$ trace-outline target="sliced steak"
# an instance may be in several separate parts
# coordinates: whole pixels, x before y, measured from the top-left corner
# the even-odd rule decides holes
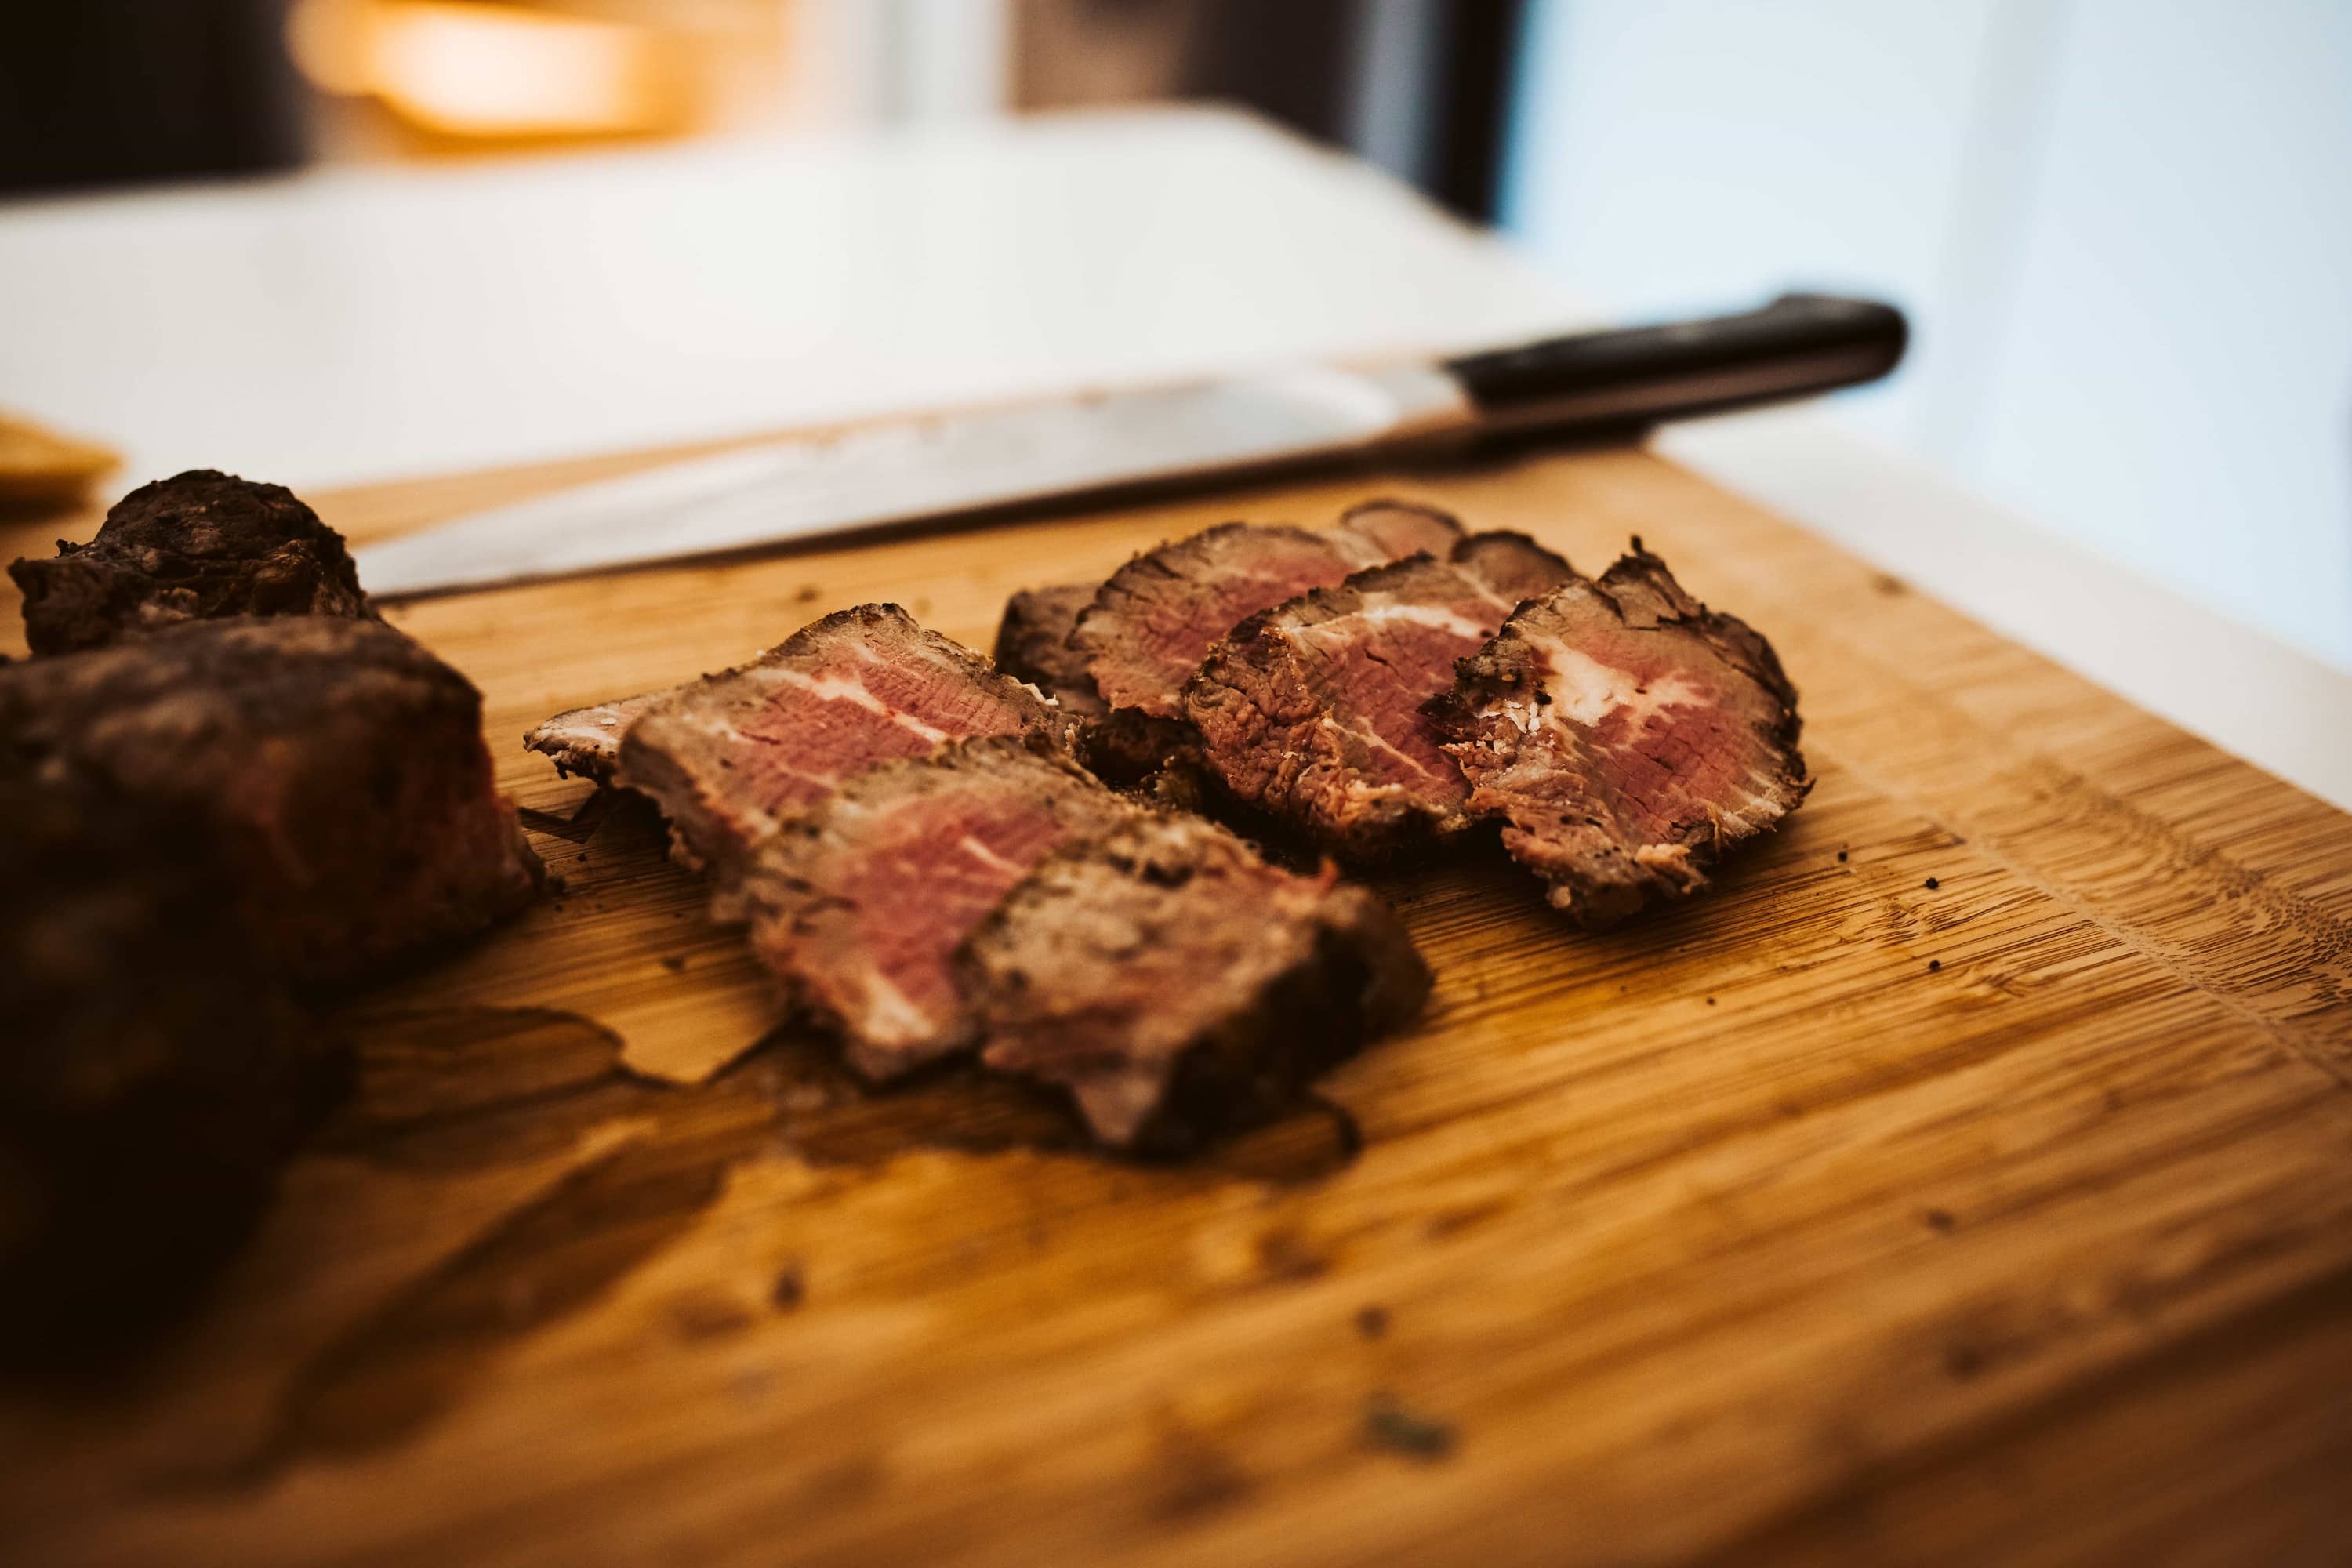
[[[97,647],[130,635],[194,620],[233,616],[320,616],[376,620],[342,538],[287,489],[197,469],[138,488],[112,508],[94,540],[84,546],[61,542],[54,559],[16,561],[9,570],[23,592],[27,640],[35,653],[51,654]]]
[[[1462,663],[1458,688],[1432,709],[1471,785],[1470,810],[1502,817],[1506,848],[1550,884],[1550,901],[1591,927],[1612,922],[1654,900],[1681,897],[1706,886],[1705,868],[1744,841],[1769,830],[1801,802],[1811,784],[1798,746],[1797,696],[1769,644],[1745,624],[1694,600],[1640,542],[1597,582],[1579,580],[1519,609],[1482,653]]]
[[[291,1003],[239,913],[234,879],[215,857],[203,814],[131,800],[105,780],[1,743],[0,748],[0,1363],[49,1371],[123,1352],[181,1313],[268,1204],[283,1162],[324,1112],[347,1075],[345,1053]]]
[[[1113,712],[1102,699],[1087,667],[1087,657],[1069,642],[1078,617],[1092,602],[1101,584],[1087,582],[1026,591],[1012,595],[1000,624],[994,656],[999,669],[1044,689],[1071,719],[1078,754],[1087,766],[1106,779],[1123,784],[1144,780],[1185,748],[1190,732],[1180,721],[1151,718],[1131,708]]]
[[[1547,594],[1575,576],[1568,563],[1519,534],[1496,532],[1461,539],[1444,558],[1425,554],[1363,571],[1243,622],[1213,649],[1186,691],[1186,706],[1208,766],[1234,796],[1292,826],[1335,853],[1362,858],[1467,826],[1467,785],[1424,704],[1453,689],[1455,661],[1478,651],[1523,600]]]
[[[610,784],[619,763],[622,737],[637,718],[670,694],[661,691],[567,710],[546,720],[524,735],[525,749],[540,752],[551,758],[560,773],[587,777],[600,784]]]
[[[1270,867],[1233,834],[1196,818],[1141,815],[1103,834],[1073,838],[1041,862],[971,937],[961,958],[970,994],[988,1022],[985,1064],[1066,1089],[1094,1133],[1109,1145],[1173,1152],[1265,1113],[1370,1037],[1410,1017],[1426,995],[1430,973],[1394,914],[1366,890],[1336,884],[1332,872],[1305,878]]]
[[[375,621],[291,616],[202,621],[168,627],[100,649],[0,667],[0,734],[28,767],[86,773],[138,804],[184,815],[218,845],[240,905],[274,971],[306,984],[349,980],[428,944],[471,934],[531,899],[543,876],[508,802],[497,793],[480,728],[481,697],[467,679],[402,633]]]
[[[1108,711],[1087,670],[1086,656],[1070,647],[1069,638],[1079,616],[1091,603],[1100,584],[1087,582],[1017,592],[1008,600],[996,637],[992,658],[1000,671],[1034,685],[1076,717],[1098,719]]]
[[[1213,645],[1244,618],[1318,587],[1336,584],[1352,572],[1422,552],[1444,553],[1462,536],[1459,525],[1441,512],[1381,500],[1353,509],[1330,531],[1229,522],[1135,557],[1102,584],[1069,635],[1072,647],[1086,656],[1086,668],[1106,704],[1161,721],[1183,720],[1182,690]]]
[[[1138,811],[1039,740],[995,737],[951,744],[936,756],[887,763],[866,771],[757,847],[743,876],[741,894],[757,954],[782,980],[789,997],[838,1028],[851,1066],[871,1080],[886,1080],[977,1041],[980,1022],[962,994],[952,961],[959,945],[1045,853],[1074,833],[1099,832]]]
[[[961,645],[923,628],[896,605],[868,605],[826,616],[744,667],[656,695],[622,734],[615,782],[650,795],[666,813],[687,856],[730,877],[748,847],[825,798],[843,783],[880,762],[928,754],[947,741],[994,734],[1060,734],[1065,721],[1038,695]]]

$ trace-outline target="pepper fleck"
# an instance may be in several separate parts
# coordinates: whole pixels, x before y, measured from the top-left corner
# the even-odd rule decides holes
[[[1451,1425],[1410,1411],[1389,1394],[1374,1394],[1368,1402],[1363,1432],[1369,1443],[1420,1460],[1434,1461],[1445,1458],[1452,1453],[1456,1436]]]
[[[1928,890],[1937,890],[1940,885],[1938,879],[1931,876],[1925,879],[1925,888]]]
[[[791,1310],[800,1306],[804,1299],[804,1286],[801,1268],[797,1261],[786,1265],[779,1273],[771,1291],[771,1300],[778,1310]]]

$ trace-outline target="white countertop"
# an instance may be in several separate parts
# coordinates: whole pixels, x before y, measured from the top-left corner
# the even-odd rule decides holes
[[[0,341],[0,402],[124,447],[138,477],[205,465],[310,487],[581,455],[1108,383],[1159,381],[1240,363],[1506,341],[1581,321],[1563,290],[1369,167],[1309,147],[1236,114],[1162,110],[998,121],[856,139],[714,144],[431,168],[381,166],[142,195],[0,205],[0,286],[11,320]]]
[[[1228,113],[1167,109],[958,125],[859,140],[719,144],[446,167],[338,170],[242,184],[0,205],[0,404],[125,449],[132,479],[206,465],[309,487],[460,470],[1102,384],[1145,383],[1244,364],[1491,345],[1589,320],[1574,292],[1370,169]],[[1969,497],[1923,467],[1802,410],[1707,422],[1669,433],[1665,449],[2112,689],[2342,805],[2352,807],[2352,679]]]

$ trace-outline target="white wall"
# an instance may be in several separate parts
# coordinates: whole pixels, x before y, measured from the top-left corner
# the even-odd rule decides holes
[[[1546,263],[1626,316],[1738,302],[1789,283],[1851,287],[1893,297],[1913,314],[1915,357],[1895,383],[1840,399],[1841,416],[1915,451],[2049,526],[2352,668],[2352,4],[2289,0],[1538,0],[1530,24],[1505,222]]]

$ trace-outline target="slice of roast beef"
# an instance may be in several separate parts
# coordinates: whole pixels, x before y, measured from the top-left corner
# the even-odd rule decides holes
[[[1738,618],[1711,611],[1688,595],[1640,541],[1596,583],[1580,579],[1520,608],[1480,654],[1462,663],[1457,688],[1432,709],[1471,785],[1470,810],[1501,817],[1506,848],[1549,882],[1550,901],[1590,927],[1609,924],[1653,900],[1685,896],[1706,886],[1705,868],[1744,841],[1769,830],[1801,802],[1811,785],[1798,744],[1797,695],[1767,641]]]
[[[1463,538],[1444,558],[1424,554],[1364,571],[1245,620],[1214,647],[1187,689],[1187,713],[1201,740],[1205,763],[1234,796],[1292,826],[1335,853],[1362,859],[1467,826],[1467,785],[1424,704],[1453,689],[1455,661],[1480,650],[1522,601],[1549,592],[1575,576],[1566,562],[1520,534],[1496,532]]]
[[[1101,584],[1087,583],[1029,590],[1012,595],[1001,621],[993,655],[999,668],[1045,691],[1071,719],[1077,752],[1086,765],[1104,778],[1125,784],[1148,778],[1184,748],[1190,733],[1179,721],[1151,718],[1132,708],[1113,712],[1102,699],[1087,667],[1087,657],[1069,642],[1078,616],[1092,602]]]
[[[975,1042],[980,1021],[962,994],[952,961],[959,945],[1046,852],[1073,834],[1099,832],[1138,812],[1039,739],[1002,736],[950,744],[932,757],[889,762],[869,769],[757,846],[742,877],[741,896],[755,951],[793,1000],[839,1030],[850,1065],[870,1080],[886,1080]]]
[[[521,739],[525,749],[547,754],[561,773],[578,773],[599,783],[612,783],[621,763],[621,738],[642,716],[676,700],[690,700],[697,682],[677,687],[570,710],[544,721]],[[915,626],[918,654],[929,654],[935,644],[945,644],[951,659],[970,668],[982,668],[968,648]],[[702,687],[785,658],[785,649],[793,645],[788,642],[763,654],[751,666],[713,677],[703,677]],[[901,636],[901,627],[892,626],[885,615],[873,620],[884,645]],[[896,606],[869,605],[843,614],[859,616],[866,611],[896,611]],[[1006,670],[1017,681],[1042,685],[1024,670]],[[799,632],[805,638],[824,622]],[[835,639],[832,651],[840,651],[840,642]],[[1015,696],[1009,696],[1009,703],[1019,703]]]
[[[215,857],[205,814],[129,798],[104,779],[0,743],[0,1364],[42,1371],[109,1358],[171,1324],[266,1207],[285,1159],[324,1112],[347,1075],[345,1053],[291,1002],[240,914],[234,879]]]
[[[1085,719],[1099,719],[1108,711],[1087,670],[1086,657],[1068,644],[1080,615],[1091,603],[1100,584],[1085,582],[1017,592],[1009,598],[994,641],[993,658],[999,670],[1035,686],[1072,715]]]
[[[587,777],[600,784],[609,784],[618,764],[622,737],[637,718],[670,694],[659,691],[563,711],[545,721],[525,734],[525,748],[549,755],[561,773]]]
[[[1100,834],[1073,837],[1038,864],[970,938],[960,958],[970,995],[986,1020],[985,1064],[1067,1090],[1094,1134],[1111,1146],[1175,1152],[1286,1104],[1313,1076],[1417,1011],[1429,988],[1429,972],[1396,917],[1369,891],[1336,883],[1333,872],[1301,877],[1270,866],[1231,833],[1199,819],[1143,813]]]
[[[1423,552],[1444,553],[1462,536],[1459,523],[1439,512],[1401,503],[1377,501],[1353,509],[1332,529],[1318,531],[1292,527],[1227,523],[1134,557],[1102,584],[1069,635],[1102,699],[1113,710],[1131,710],[1154,720],[1183,721],[1182,690],[1213,645],[1245,617],[1318,587],[1336,584],[1352,572]]]
[[[993,670],[981,656],[919,626],[897,605],[859,605],[822,618],[746,666],[656,695],[623,732],[614,782],[651,796],[667,816],[685,855],[731,879],[749,847],[824,799],[840,784],[880,762],[928,754],[947,741],[994,734],[1061,735],[1066,721],[1031,689]]]
[[[17,560],[9,570],[23,592],[27,640],[36,654],[61,653],[100,647],[129,635],[194,620],[233,616],[318,616],[376,619],[341,537],[288,489],[206,470],[194,470],[143,486],[114,505],[94,540],[84,546],[60,542],[55,558]]]
[[[188,622],[96,649],[0,667],[0,735],[28,766],[87,773],[134,802],[197,820],[218,849],[271,971],[308,984],[352,979],[432,943],[471,934],[531,899],[543,875],[508,802],[497,793],[480,728],[480,695],[462,676],[397,630],[372,620],[289,616]]]

